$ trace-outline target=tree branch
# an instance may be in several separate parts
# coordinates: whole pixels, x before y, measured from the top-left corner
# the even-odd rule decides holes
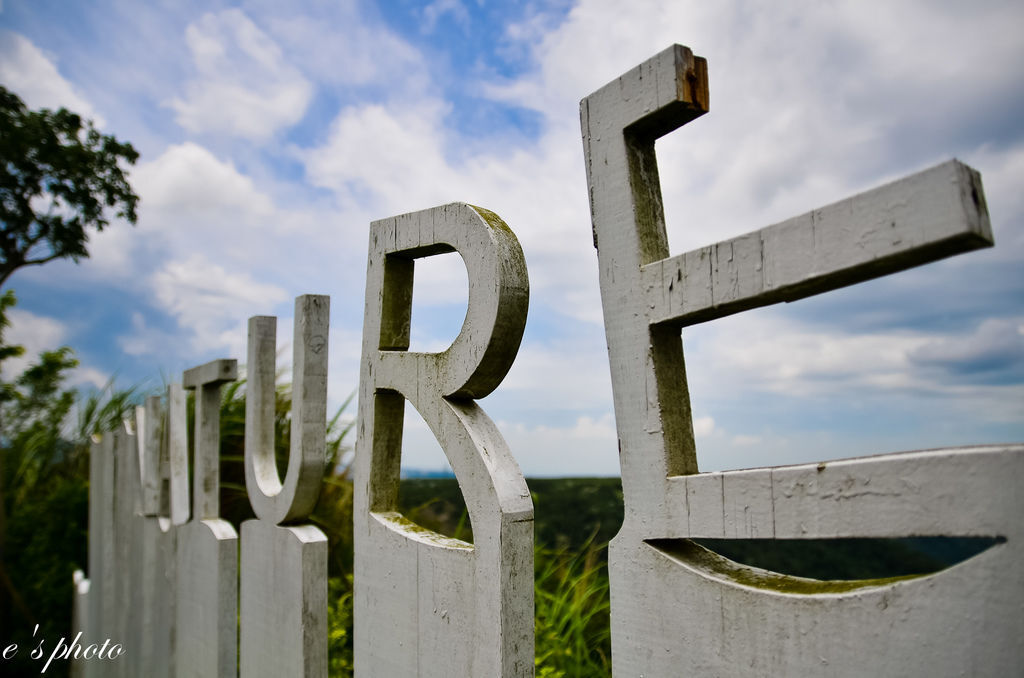
[[[53,253],[50,255],[42,258],[36,259],[26,259],[22,261],[22,266],[36,265],[40,265],[59,258],[62,258],[63,255],[59,253]]]

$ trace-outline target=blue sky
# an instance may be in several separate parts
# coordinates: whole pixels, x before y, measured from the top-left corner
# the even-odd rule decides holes
[[[484,400],[527,475],[615,475],[618,465],[595,253],[592,247],[578,115],[579,99],[675,41],[709,59],[711,112],[657,145],[672,252],[681,252],[768,225],[956,156],[982,172],[997,246],[802,302],[762,309],[685,330],[684,339],[701,470],[771,465],[919,448],[1024,440],[1024,39],[1024,7],[1017,2],[786,3],[593,0],[509,3],[463,0],[368,2],[170,2],[3,0],[0,12],[0,81],[35,107],[68,106],[136,146],[143,156],[130,175],[142,200],[137,227],[118,224],[91,239],[91,259],[20,271],[9,281],[20,299],[10,337],[34,351],[70,344],[82,362],[74,377],[81,386],[141,383],[155,387],[189,367],[220,356],[245,360],[245,322],[252,315],[278,315],[280,345],[290,342],[293,297],[309,292],[332,295],[330,400],[337,407],[357,386],[368,224],[372,220],[459,200],[492,208],[516,231],[528,260],[532,292],[528,326],[518,360],[499,391]],[[413,322],[413,349],[440,350],[457,334],[464,313],[466,272],[455,254],[418,264]],[[410,414],[403,464],[437,468],[445,462],[425,426]]]

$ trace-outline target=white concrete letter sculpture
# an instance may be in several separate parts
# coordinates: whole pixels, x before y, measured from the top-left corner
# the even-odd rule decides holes
[[[220,397],[222,384],[236,379],[237,365],[236,360],[216,360],[184,372],[183,382],[185,389],[195,389],[195,427],[193,465],[192,519],[177,529],[177,539],[176,674],[181,678],[203,676],[235,676],[237,671],[238,553],[237,533],[230,523],[219,517],[220,427]]]
[[[698,474],[679,328],[777,301],[789,301],[991,244],[991,234],[979,175],[956,160],[754,233],[670,258],[654,150],[654,140],[708,111],[707,63],[675,45],[581,101],[581,119],[614,394],[625,503],[625,522],[610,547],[613,667],[616,675],[657,677],[683,675],[740,676],[1013,675],[1024,664],[1024,570],[1022,566],[1024,445],[907,453],[814,465]],[[785,539],[928,536],[996,536],[1002,542],[947,570],[901,581],[826,582],[788,577],[735,564],[693,543],[689,538],[758,538]]]
[[[174,630],[177,595],[176,556],[177,534],[169,515],[176,502],[185,502],[183,523],[187,520],[187,447],[173,460],[176,465],[172,470],[168,450],[168,437],[184,440],[186,423],[184,393],[179,385],[170,385],[168,392],[170,422],[162,416],[158,397],[147,398],[146,407],[136,407],[135,432],[123,425],[104,434],[101,441],[93,444],[90,455],[89,548],[89,579],[76,572],[76,591],[73,629],[82,634],[79,644],[84,647],[111,637],[123,647],[123,655],[109,665],[87,661],[74,661],[71,667],[72,676],[92,677],[175,676]]]
[[[373,222],[370,234],[354,483],[355,597],[355,675],[393,678],[403,676],[533,676],[533,510],[528,488],[499,431],[474,400],[490,393],[506,374],[518,349],[525,323],[528,299],[528,281],[521,249],[510,229],[493,212],[459,203]],[[396,509],[405,399],[415,407],[441,444],[463,491],[474,534],[473,545],[424,530],[404,518]],[[459,335],[447,350],[436,354],[408,352],[414,259],[453,250],[461,255],[468,269],[469,297],[466,319]]]
[[[291,450],[284,482],[278,475],[274,446],[276,317],[254,317],[249,320],[245,448],[246,487],[256,519],[244,522],[241,527],[240,664],[242,678],[276,678],[280,676],[318,678],[327,676],[327,537],[314,525],[278,525],[307,519],[319,495],[325,460],[329,297],[306,295],[296,299],[295,312],[291,431]]]
[[[137,603],[138,617],[129,626],[125,644],[139,649],[126,655],[127,676],[146,674],[155,677],[174,677],[173,644],[176,582],[175,567],[176,537],[169,515],[170,460],[166,455],[167,446],[161,444],[165,429],[159,396],[147,397],[145,407],[136,408],[136,428],[141,496],[141,515],[135,517],[132,544],[132,571],[134,599]],[[182,478],[187,481],[186,468]]]

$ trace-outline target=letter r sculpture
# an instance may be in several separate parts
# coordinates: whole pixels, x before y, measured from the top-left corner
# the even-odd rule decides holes
[[[373,222],[370,231],[354,484],[355,614],[355,668],[357,677],[434,676],[532,676],[534,667],[533,576],[533,506],[524,478],[497,428],[475,401],[494,390],[511,366],[523,334],[528,302],[528,282],[523,254],[512,231],[496,214],[481,208],[457,203]],[[397,502],[405,400],[419,412],[443,448],[463,492],[473,532],[473,544],[422,529],[399,514]],[[468,308],[462,329],[449,348],[439,353],[409,352],[414,265],[417,258],[453,251],[460,254],[467,268],[469,284]]]

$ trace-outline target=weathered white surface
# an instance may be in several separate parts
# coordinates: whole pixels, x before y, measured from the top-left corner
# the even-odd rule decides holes
[[[136,586],[138,581],[134,548],[138,543],[134,538],[137,514],[136,510],[140,505],[140,480],[137,437],[123,425],[113,433],[113,440],[115,464],[114,517],[114,564],[104,570],[113,572],[114,588],[112,592],[114,600],[113,619],[104,629],[104,639],[108,637],[128,647],[138,647],[140,643],[140,630],[135,608],[127,607],[128,601],[138,600]],[[128,678],[131,659],[131,655],[121,660],[101,670],[106,676]]]
[[[244,678],[291,676],[319,678],[327,675],[327,539],[319,529],[311,525],[278,527],[277,523],[305,520],[315,505],[322,481],[326,440],[327,353],[329,297],[308,295],[296,298],[295,311],[291,450],[284,483],[278,476],[274,449],[275,359],[276,317],[254,317],[249,320],[245,461],[246,487],[256,518],[242,524],[240,575],[240,675]]]
[[[669,258],[653,141],[707,111],[708,103],[706,62],[675,45],[581,101],[581,119],[613,386],[625,502],[625,522],[609,548],[614,673],[625,676],[712,675],[1005,675],[1019,670],[1024,619],[1024,572],[1018,567],[1021,500],[1017,487],[1024,478],[1024,446],[915,453],[799,467],[698,474],[679,327],[756,306],[802,297],[989,244],[992,240],[978,173],[954,161],[799,218],[707,248]],[[911,580],[859,586],[807,585],[802,593],[786,592],[778,577],[728,562],[695,546],[688,538],[812,538],[913,535],[996,536],[1008,541],[948,570]]]
[[[653,490],[661,485],[665,476],[697,472],[690,409],[679,331],[650,327],[640,267],[669,257],[654,148],[655,138],[706,112],[708,104],[706,62],[683,47],[674,45],[581,102],[581,119],[595,241],[598,251],[603,308],[609,351],[627,518],[634,509],[646,517],[661,499]]]
[[[193,520],[177,529],[177,578],[175,661],[178,678],[206,676],[235,676],[237,663],[237,577],[238,551],[237,534],[231,524],[219,519]]]
[[[119,645],[124,653],[108,663],[79,659],[71,662],[72,675],[87,677],[136,676],[170,676],[174,665],[170,650],[173,634],[173,613],[168,618],[167,609],[173,611],[174,569],[173,534],[168,534],[158,526],[171,527],[166,519],[142,515],[143,468],[150,463],[156,465],[159,474],[158,451],[142,440],[154,441],[145,433],[160,422],[158,399],[151,399],[148,418],[144,408],[137,408],[135,433],[123,426],[102,436],[102,440],[92,446],[90,466],[90,499],[89,580],[80,572],[76,572],[76,589],[71,639],[81,630],[80,646],[100,645],[109,638],[110,646]],[[158,493],[157,502],[164,500]]]
[[[83,578],[77,583],[73,611],[78,610],[78,620],[71,630],[76,633],[81,630],[83,637],[92,637],[101,621],[100,600],[95,592],[101,585],[102,551],[100,537],[102,508],[105,502],[101,487],[103,472],[101,449],[101,443],[94,439],[90,446],[88,528],[87,557],[87,576],[83,572]],[[76,666],[72,663],[72,673],[83,678],[92,678],[93,675],[86,666]]]
[[[90,582],[82,570],[75,570],[73,574],[73,598],[71,632],[73,638],[80,632],[86,637],[90,636],[87,624]],[[84,662],[70,662],[69,673],[72,678],[86,678]]]
[[[278,678],[283,677],[323,678],[327,676],[327,539],[321,531],[312,525],[282,527],[257,519],[244,522],[241,529],[240,650],[240,675],[245,678]]]
[[[89,580],[81,573],[76,573],[76,587],[72,626],[74,633],[83,632],[80,641],[82,647],[108,639],[123,646],[139,642],[135,609],[126,606],[126,601],[135,600],[141,578],[135,568],[137,547],[134,537],[136,511],[141,505],[138,448],[135,435],[122,424],[117,430],[105,433],[99,441],[92,444],[90,452],[89,555]],[[98,667],[81,660],[79,667],[72,663],[74,673],[89,678],[95,676],[131,676],[127,662],[116,662],[108,667]]]
[[[642,282],[650,309],[650,322],[689,325],[759,306],[793,300],[837,288],[969,250],[992,245],[992,236],[978,172],[954,160],[765,229],[642,266]]]
[[[137,535],[141,548],[140,558],[134,565],[142,575],[139,593],[134,600],[128,603],[135,611],[140,637],[136,639],[136,644],[129,647],[127,657],[129,665],[135,667],[134,672],[127,675],[142,675],[156,677],[170,677],[175,675],[174,643],[176,618],[175,605],[177,588],[176,565],[176,543],[177,531],[165,517],[139,517]]]
[[[93,443],[90,454],[90,472],[89,571],[90,581],[87,630],[94,639],[111,635],[114,629],[118,602],[115,587],[115,546],[116,542],[115,523],[115,457],[114,432],[107,432],[98,443]],[[86,676],[99,675],[93,667],[86,666]]]
[[[184,372],[183,385],[196,391],[195,433],[192,520],[177,529],[176,574],[177,578],[175,670],[178,677],[234,676],[237,670],[238,554],[237,534],[229,522],[219,519],[219,426],[221,385],[236,378],[237,363],[233,360],[218,360]]]
[[[167,472],[168,493],[166,499],[168,503],[169,516],[173,525],[182,525],[188,522],[191,515],[191,499],[189,485],[187,422],[187,402],[185,390],[180,384],[172,383],[167,388],[167,414],[164,441],[165,448],[160,453],[168,457]]]
[[[141,476],[139,486],[142,491],[142,515],[137,515],[134,522],[132,563],[133,597],[130,607],[133,611],[133,635],[126,647],[130,648],[123,660],[128,669],[125,675],[132,676],[144,675],[161,678],[174,676],[173,640],[175,619],[174,604],[176,590],[175,563],[176,534],[169,519],[169,456],[160,449],[166,421],[159,396],[146,399],[146,407],[136,409],[136,433],[139,443]]]
[[[264,316],[251,318],[249,322],[245,455],[246,485],[250,502],[257,517],[275,524],[305,519],[312,510],[319,494],[324,467],[326,443],[327,351],[329,300],[327,296],[305,295],[296,299],[293,353],[291,451],[284,483],[278,476],[274,451],[275,366],[276,318]]]
[[[160,513],[161,484],[162,480],[159,459],[160,446],[163,433],[163,423],[160,404],[161,400],[159,396],[151,396],[146,399],[145,407],[136,408],[136,432],[139,448],[138,452],[141,480],[141,515],[155,516]]]
[[[192,518],[196,519],[219,518],[219,475],[220,413],[221,385],[237,379],[237,360],[214,360],[186,371],[183,376],[183,388],[195,391],[195,416],[192,476],[193,481],[192,500]]]
[[[617,542],[616,556],[620,575],[612,590],[615,672],[626,675],[1002,676],[1018,674],[1023,658],[1024,617],[1020,614],[1024,584],[1020,517],[1024,502],[1019,486],[1024,478],[1024,445],[915,452],[819,464],[705,474],[671,479],[677,494],[667,504],[675,509],[675,523],[649,531],[677,539],[644,543],[628,551]],[[906,536],[1000,536],[1007,540],[968,560],[934,574],[898,581],[865,581],[862,586],[805,580],[806,592],[790,592],[794,578],[782,578],[709,555],[684,537],[772,538],[893,537]],[[710,521],[677,502],[685,488],[706,501],[699,513],[716,516]],[[770,487],[770,492],[746,492],[753,483]],[[750,526],[748,516],[759,516],[763,525]]]
[[[488,395],[504,377],[518,349],[526,319],[528,284],[522,253],[512,232],[495,214],[483,209],[457,203],[374,222],[370,233],[354,482],[355,596],[355,659],[357,676],[527,676],[533,674],[533,511],[529,492],[516,463],[496,427],[472,399]],[[396,511],[404,402],[409,399],[431,429],[448,458],[464,495],[474,534],[474,544],[447,538],[412,524]],[[408,352],[414,259],[452,250],[460,253],[468,269],[469,301],[463,329],[447,350],[436,354]]]

